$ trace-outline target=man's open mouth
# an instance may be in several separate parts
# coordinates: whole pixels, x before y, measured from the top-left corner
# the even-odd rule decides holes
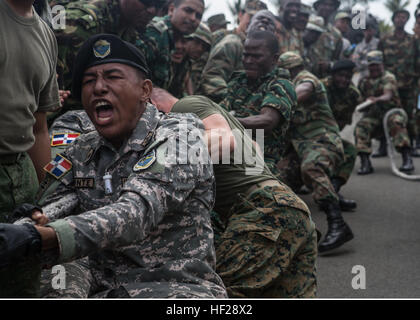
[[[111,122],[114,115],[114,109],[112,105],[108,102],[104,100],[99,101],[94,104],[95,109],[95,120],[97,124],[102,126],[105,125],[109,124]]]

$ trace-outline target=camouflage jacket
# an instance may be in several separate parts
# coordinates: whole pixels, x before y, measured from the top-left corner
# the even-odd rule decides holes
[[[145,40],[139,44],[145,54],[148,66],[151,73],[151,79],[156,86],[167,90],[177,97],[181,97],[179,93],[183,91],[184,80],[186,72],[183,71],[189,71],[189,59],[185,59],[181,64],[176,65],[172,63],[171,56],[175,49],[175,40],[173,27],[169,16],[162,17],[155,17],[148,26],[145,33]]]
[[[346,90],[341,90],[335,87],[332,80],[332,77],[329,77],[322,80],[327,92],[329,104],[340,130],[344,129],[345,125],[350,125],[352,122],[352,117],[355,109],[358,104],[362,101],[360,92],[355,86],[351,84]]]
[[[286,29],[283,24],[281,24],[281,28],[277,29],[276,32],[277,37],[279,41],[280,49],[280,55],[284,53],[289,51],[293,51],[299,53],[302,57],[303,53],[303,50],[304,46],[302,36],[302,34],[295,29],[293,28],[290,30]]]
[[[383,36],[378,45],[378,50],[382,51],[384,55],[384,63],[385,69],[392,73],[396,77],[398,88],[404,89],[408,89],[414,85],[415,85],[416,72],[415,71],[419,53],[416,45],[416,41],[413,35],[406,33],[403,39],[396,37],[394,33]]]
[[[57,68],[59,75],[58,80],[61,88],[71,90],[72,72],[75,59],[78,51],[85,40],[96,34],[102,33],[115,34],[119,36],[124,40],[134,44],[141,40],[141,34],[132,28],[120,28],[120,9],[118,0],[90,0],[88,1],[80,1],[70,2],[65,6],[66,14],[66,22],[64,30],[55,30],[55,34],[58,42],[58,61]]]
[[[297,75],[293,81],[295,87],[306,82],[312,83],[314,89],[313,96],[303,103],[298,104],[291,122],[290,131],[289,131],[291,140],[315,140],[324,135],[330,133],[338,135],[339,129],[329,104],[326,89],[319,79],[308,71],[304,70]]]
[[[372,96],[377,97],[383,95],[385,90],[390,90],[394,93],[391,101],[384,103],[379,102],[369,107],[368,111],[366,112],[366,116],[371,117],[378,119],[382,119],[385,114],[389,110],[393,108],[397,108],[401,106],[400,98],[399,97],[397,81],[395,77],[391,72],[385,71],[382,77],[375,79],[367,77],[363,78],[360,82],[358,86],[364,100]]]
[[[330,63],[330,65],[339,60],[343,45],[342,36],[339,30],[335,28],[332,24],[328,23],[326,27],[326,32],[322,33],[316,43],[312,45],[314,47],[315,61],[326,61]],[[322,72],[318,70],[314,70],[316,75],[320,78],[328,76],[328,73]]]
[[[289,81],[290,75],[286,69],[276,68],[274,70],[254,83],[248,84],[246,73],[242,72],[236,74],[229,83],[227,97],[219,104],[228,111],[235,111],[235,116],[241,118],[255,115],[259,115],[262,108],[267,107],[273,108],[279,112],[281,116],[281,120],[277,127],[269,135],[265,135],[264,140],[264,157],[273,173],[276,174],[276,170],[275,165],[284,153],[285,141],[286,134],[297,102],[296,94],[292,83]]]
[[[52,222],[47,225],[55,229],[59,242],[58,263],[71,261],[88,256],[90,268],[100,288],[105,292],[123,286],[132,297],[227,297],[222,281],[215,272],[215,252],[209,212],[214,204],[214,176],[212,168],[208,161],[194,164],[183,158],[193,148],[195,156],[199,149],[204,157],[208,150],[203,140],[194,135],[194,142],[186,138],[196,130],[204,130],[202,123],[195,115],[161,114],[153,105],[148,105],[132,135],[118,151],[95,131],[81,136],[62,154],[66,160],[61,162],[63,174],[58,178],[56,169],[46,167],[48,178],[41,188],[46,190],[39,203]],[[58,185],[51,194],[48,190],[51,181]],[[112,188],[106,188],[105,174],[110,174],[109,182]]]
[[[234,72],[243,70],[242,56],[244,47],[243,43],[245,40],[245,35],[230,34],[225,37],[216,45],[211,49],[208,61],[203,71],[202,81],[198,93],[206,96],[217,103],[223,100],[223,99],[227,94],[228,83]]]

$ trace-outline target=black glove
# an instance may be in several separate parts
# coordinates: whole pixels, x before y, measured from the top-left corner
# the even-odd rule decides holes
[[[41,235],[32,224],[17,225],[0,223],[0,267],[8,266],[14,263],[21,262],[28,258],[35,256],[41,252],[42,242]]]
[[[21,205],[15,208],[15,209],[13,212],[13,217],[16,221],[17,220],[21,218],[25,218],[26,217],[31,218],[32,215],[34,211],[38,211],[43,212],[41,207],[31,204],[25,203]]]

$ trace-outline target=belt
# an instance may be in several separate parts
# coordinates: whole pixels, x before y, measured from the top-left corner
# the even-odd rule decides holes
[[[269,187],[275,186],[279,186],[280,184],[278,180],[270,179],[272,180],[268,180],[257,183],[251,186],[244,194],[247,197],[251,195],[254,192],[259,189],[263,189],[264,187],[271,186]]]
[[[0,155],[0,164],[4,164],[5,165],[9,164],[13,164],[17,162],[22,157],[23,153],[18,153],[16,154]]]

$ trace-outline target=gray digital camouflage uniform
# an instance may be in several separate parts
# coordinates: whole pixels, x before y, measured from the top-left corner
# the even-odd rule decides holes
[[[185,139],[198,128],[203,129],[202,123],[193,115],[162,115],[152,105],[148,105],[136,128],[126,143],[117,151],[95,131],[80,136],[62,155],[71,165],[58,179],[51,174],[42,186],[44,194],[39,201],[45,213],[52,222],[47,225],[56,231],[59,243],[59,254],[45,254],[44,263],[51,264],[72,262],[64,265],[70,271],[84,275],[79,281],[68,283],[66,290],[70,297],[200,298],[227,297],[224,285],[215,271],[215,253],[209,212],[214,203],[214,177],[212,167],[208,162],[197,164],[182,164],[171,156],[175,153],[182,159],[187,151],[201,150],[204,157],[207,149],[202,139],[195,138],[191,143]],[[112,193],[106,194],[103,177],[108,172],[112,177]],[[58,182],[56,189],[51,194],[49,190]],[[188,145],[182,145],[181,141],[185,141]]]

